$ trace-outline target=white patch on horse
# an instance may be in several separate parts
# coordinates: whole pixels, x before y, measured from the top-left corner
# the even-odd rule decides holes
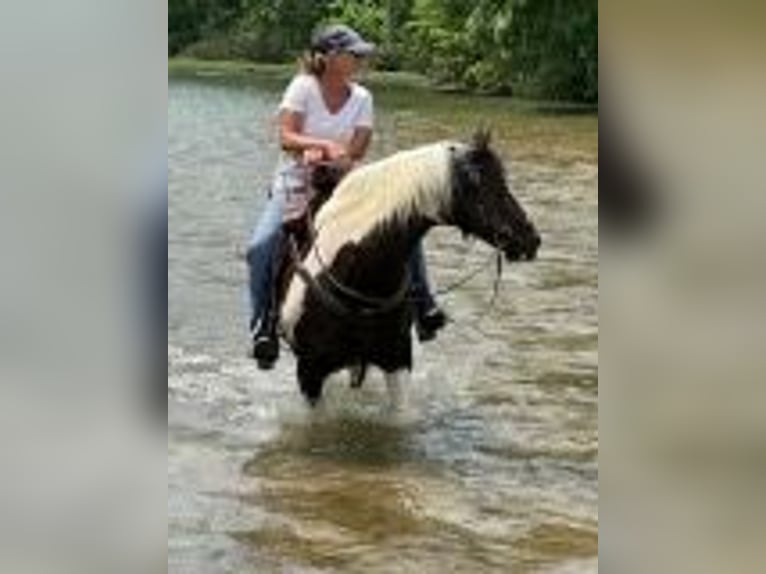
[[[341,181],[330,200],[321,208],[316,218],[316,243],[303,262],[306,269],[314,277],[333,263],[337,254],[345,244],[360,242],[381,223],[403,219],[416,212],[441,223],[450,207],[451,151],[464,148],[462,143],[442,142],[411,150],[400,152],[382,160],[357,168]],[[306,289],[305,281],[294,276],[289,286],[282,311],[282,328],[289,340],[293,339],[294,330],[302,315]]]
[[[400,412],[406,405],[406,392],[404,387],[409,386],[410,376],[410,372],[406,370],[402,370],[392,373],[385,373],[385,379],[388,396],[388,407],[391,412]]]

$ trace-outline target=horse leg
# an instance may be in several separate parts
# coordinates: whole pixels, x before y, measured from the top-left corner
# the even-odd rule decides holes
[[[298,358],[297,373],[298,380],[301,392],[312,407],[316,406],[321,398],[324,382],[329,373],[329,370],[323,368],[315,362],[305,358]]]
[[[349,369],[350,384],[351,388],[356,389],[361,388],[362,385],[366,377],[367,371],[367,365],[362,363],[351,367]]]
[[[389,406],[390,410],[399,411],[404,404],[405,394],[404,396],[403,386],[410,381],[410,370],[399,370],[392,372],[385,372],[385,379],[389,401]]]

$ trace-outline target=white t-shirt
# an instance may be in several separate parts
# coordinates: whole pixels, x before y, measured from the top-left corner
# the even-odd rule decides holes
[[[344,144],[350,143],[356,128],[372,128],[374,123],[373,100],[371,93],[364,87],[355,83],[351,83],[351,94],[341,109],[334,114],[328,110],[322,94],[318,79],[314,75],[300,74],[294,78],[286,90],[279,107],[279,112],[287,110],[299,113],[303,116],[303,133],[308,136],[331,140]],[[292,154],[283,153],[278,171],[278,177],[286,178],[289,185],[301,185],[303,178],[302,170]]]

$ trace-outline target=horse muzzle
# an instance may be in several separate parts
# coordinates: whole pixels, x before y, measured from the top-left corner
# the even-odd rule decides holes
[[[500,246],[506,258],[509,262],[524,261],[532,261],[537,258],[537,254],[542,243],[540,236],[536,231],[532,230],[524,234],[509,234],[501,239]]]

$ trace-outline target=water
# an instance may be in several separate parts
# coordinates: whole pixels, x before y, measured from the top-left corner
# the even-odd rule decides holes
[[[490,308],[492,280],[489,270],[442,301],[455,322],[434,343],[417,347],[407,406],[395,416],[386,411],[383,377],[375,373],[361,391],[352,391],[342,378],[331,382],[322,408],[310,413],[297,391],[292,357],[285,353],[276,371],[262,374],[246,356],[244,264],[240,255],[260,208],[277,153],[273,113],[281,86],[273,81],[175,78],[169,85],[169,309],[168,568],[177,573],[269,572],[597,572],[598,550],[598,295],[597,118],[543,114],[531,108],[499,100],[376,89],[379,128],[373,156],[446,137],[464,137],[480,122],[493,126],[499,148],[510,165],[517,197],[525,204],[545,239],[538,263],[506,267],[498,298]],[[457,231],[437,230],[427,241],[429,266],[436,285],[446,285],[487,261],[489,251],[482,245],[465,244]]]

